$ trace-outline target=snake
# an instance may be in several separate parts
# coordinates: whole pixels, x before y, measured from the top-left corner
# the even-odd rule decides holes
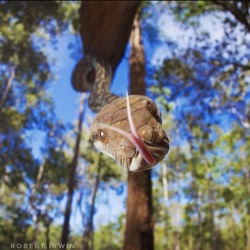
[[[117,161],[121,167],[130,171],[138,172],[150,169],[162,160],[169,151],[169,139],[162,127],[162,122],[161,113],[155,104],[149,97],[142,95],[132,95],[121,97],[110,92],[110,88],[113,74],[112,68],[107,60],[99,56],[87,55],[78,62],[75,66],[72,73],[71,82],[74,89],[79,92],[90,92],[88,100],[88,105],[93,112],[97,113],[92,123],[90,130],[95,147],[101,152]]]

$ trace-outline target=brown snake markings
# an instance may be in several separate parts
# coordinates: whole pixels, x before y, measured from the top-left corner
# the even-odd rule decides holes
[[[132,131],[128,118],[126,98],[113,95],[109,90],[112,78],[112,71],[110,66],[103,58],[88,56],[77,63],[72,75],[72,85],[78,91],[83,92],[90,91],[89,106],[94,112],[98,112],[91,127],[91,133],[96,147],[102,152],[118,161],[121,166],[131,171],[141,171],[149,169],[162,160],[169,150],[169,140],[161,125],[162,124],[160,112],[152,100],[146,96],[138,95],[129,95],[129,101],[131,112],[132,120],[135,126],[136,134]],[[113,130],[112,127],[118,128],[125,132],[129,133],[127,137],[118,132]],[[148,160],[149,154],[153,157],[153,161]],[[139,137],[139,143],[136,137],[137,133]],[[136,139],[135,142],[128,138]],[[111,128],[107,126],[112,126]]]

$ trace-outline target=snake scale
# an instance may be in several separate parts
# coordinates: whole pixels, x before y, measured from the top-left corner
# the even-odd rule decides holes
[[[169,149],[169,140],[162,128],[162,124],[161,115],[158,109],[152,100],[146,96],[138,95],[132,95],[125,97],[120,97],[109,92],[112,79],[112,68],[104,58],[95,56],[86,56],[77,63],[73,71],[71,80],[73,88],[77,91],[82,92],[90,92],[89,101],[89,106],[94,112],[98,112],[91,126],[91,134],[96,148],[105,154],[114,159],[124,168],[131,171],[140,171],[147,170],[151,168],[165,157]]]

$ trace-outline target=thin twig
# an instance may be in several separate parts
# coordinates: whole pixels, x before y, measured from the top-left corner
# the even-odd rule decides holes
[[[11,71],[11,74],[9,79],[8,80],[7,85],[4,91],[2,98],[0,102],[0,110],[4,104],[4,103],[6,100],[8,94],[13,82],[15,75],[15,71]]]

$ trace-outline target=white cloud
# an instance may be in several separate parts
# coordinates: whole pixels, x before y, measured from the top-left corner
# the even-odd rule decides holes
[[[178,44],[178,47],[184,49],[188,47],[193,45],[195,41],[196,31],[194,27],[186,28],[184,29],[180,23],[178,23],[172,15],[166,12],[165,12],[159,16],[157,24],[160,34],[160,38],[163,43],[167,40]],[[221,23],[220,18],[213,16],[201,16],[200,19],[200,24],[199,31],[209,32],[210,36],[211,42],[215,42],[217,40],[221,40],[224,35],[224,31]],[[160,65],[165,58],[171,56],[171,52],[169,47],[165,44],[161,45],[163,46],[158,47],[152,57],[151,61],[153,65]]]
[[[151,64],[155,66],[161,65],[164,59],[170,56],[170,54],[169,47],[165,45],[161,45],[163,46],[158,47],[153,55],[151,60]]]

